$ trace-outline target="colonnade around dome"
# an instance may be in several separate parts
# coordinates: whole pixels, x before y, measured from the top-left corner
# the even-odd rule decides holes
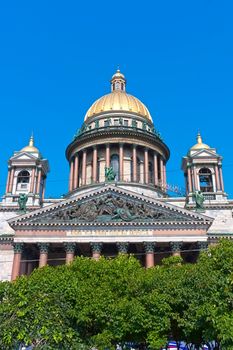
[[[114,183],[121,182],[143,184],[151,186],[154,188],[164,192],[166,188],[166,167],[164,158],[155,151],[146,147],[135,144],[126,143],[120,142],[122,143],[108,143],[96,145],[85,148],[78,152],[71,158],[70,165],[69,191],[73,191],[81,187],[100,183],[104,183],[107,181],[105,173],[106,168],[112,167],[115,175]]]

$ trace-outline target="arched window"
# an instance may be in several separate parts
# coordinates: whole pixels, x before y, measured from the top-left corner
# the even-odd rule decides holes
[[[21,171],[20,171],[17,177],[17,189],[27,189],[28,187],[29,182],[30,178],[30,173],[28,171],[24,170],[23,170]]]
[[[115,180],[118,181],[119,181],[119,156],[117,154],[113,154],[111,157],[111,160],[110,165],[113,169],[113,171],[114,171],[116,175]]]
[[[213,186],[211,170],[207,168],[201,168],[199,172],[200,190],[202,192],[213,192]]]

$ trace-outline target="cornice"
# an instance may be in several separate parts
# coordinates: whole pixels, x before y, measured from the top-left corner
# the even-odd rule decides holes
[[[233,239],[233,232],[231,233],[209,233],[207,232],[208,239],[209,238],[214,238],[218,239],[222,237],[226,238]]]
[[[0,237],[0,244],[8,244],[13,242],[14,236],[14,235],[5,234],[1,234]]]
[[[161,222],[156,221],[155,223],[143,221],[141,222],[104,222],[106,223],[96,222],[95,223],[89,222],[83,223],[77,222],[65,222],[55,223],[51,222],[45,223],[19,222],[17,224],[17,230],[21,227],[29,229],[37,227],[41,228],[45,228],[52,227],[56,229],[69,228],[77,227],[84,228],[84,227],[89,228],[91,227],[96,228],[102,228],[102,229],[111,227],[122,228],[122,227],[133,228],[137,227],[140,228],[150,228],[158,230],[170,229],[174,230],[181,229],[191,229],[196,230],[198,225],[198,229],[202,228],[205,229],[209,227],[210,223],[205,222],[201,221],[183,221],[178,222],[174,221],[167,221]],[[16,226],[12,225],[14,229]]]
[[[204,204],[204,210],[216,210],[229,209],[233,209],[233,204],[229,203],[225,203],[221,204],[222,203],[217,203],[215,204]],[[195,205],[190,204],[185,206],[189,210],[195,210]]]
[[[156,135],[150,132],[138,128],[115,126],[111,126],[109,127],[104,127],[87,131],[82,134],[69,144],[66,150],[66,158],[69,160],[71,154],[74,148],[80,146],[84,145],[88,141],[93,140],[93,146],[96,140],[102,139],[104,144],[104,138],[111,136],[122,138],[127,137],[137,137],[140,146],[140,140],[142,139],[149,142],[153,145],[160,146],[163,151],[167,161],[170,156],[170,151],[166,144],[159,139]],[[121,140],[122,142],[125,140]]]

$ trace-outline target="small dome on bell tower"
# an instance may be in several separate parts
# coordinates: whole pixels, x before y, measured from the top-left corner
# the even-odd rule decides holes
[[[188,153],[183,159],[182,164],[182,168],[184,172],[186,185],[187,202],[188,204],[193,203],[193,194],[197,191],[202,192],[206,202],[225,201],[227,196],[225,192],[224,187],[222,168],[222,158],[217,152],[215,148],[213,148],[202,142],[202,138],[200,132],[198,132],[197,137],[197,143],[189,149]]]
[[[43,158],[38,149],[34,145],[34,139],[33,135],[32,135],[27,146],[23,147],[20,151],[14,152],[13,156],[9,159],[8,164],[8,174],[5,194],[3,198],[3,201],[6,205],[14,207],[18,207],[18,200],[21,195],[27,196],[27,207],[38,207],[42,205],[44,199],[46,178],[49,171],[49,164],[47,160]]]

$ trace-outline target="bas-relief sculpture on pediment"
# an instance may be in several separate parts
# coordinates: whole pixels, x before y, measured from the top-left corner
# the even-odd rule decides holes
[[[107,192],[92,194],[91,196],[82,198],[69,202],[62,206],[59,206],[47,211],[42,211],[35,216],[20,218],[20,224],[44,224],[48,225],[58,223],[71,224],[108,223],[110,222],[115,223],[126,222],[141,223],[154,223],[175,222],[179,223],[190,222],[206,223],[211,219],[207,217],[205,218],[191,212],[189,213],[181,208],[170,208],[170,207],[160,203],[151,203],[140,198],[136,198],[116,191],[107,191]],[[17,219],[15,223],[17,224]]]

